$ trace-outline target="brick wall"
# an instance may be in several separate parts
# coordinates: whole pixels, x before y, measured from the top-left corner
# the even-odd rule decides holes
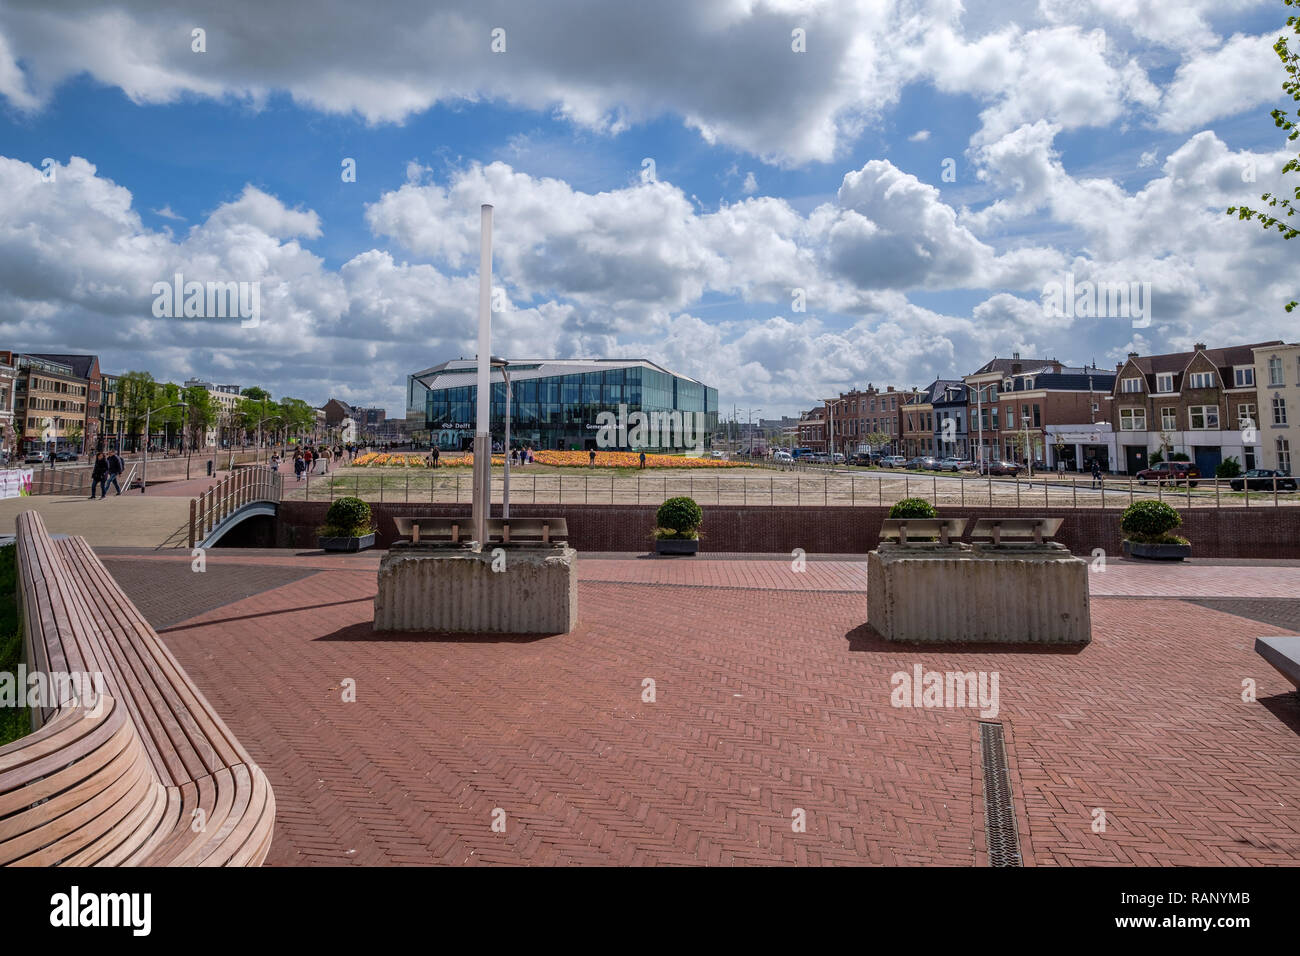
[[[787,553],[798,547],[810,553],[852,554],[869,552],[875,546],[888,507],[710,506],[706,508],[701,549],[708,552]],[[1183,523],[1180,533],[1192,542],[1194,556],[1229,558],[1300,558],[1300,507],[1264,508],[1182,510]],[[515,506],[516,517],[554,516],[567,518],[571,543],[577,550],[608,552],[649,552],[653,547],[650,537],[656,507],[649,505],[563,505]],[[1120,554],[1119,510],[1025,509],[1024,515],[1060,516],[1065,520],[1056,539],[1078,554],[1087,555],[1099,547],[1111,556]],[[316,545],[315,528],[323,522],[328,502],[282,502],[274,539],[278,547],[310,548]],[[469,522],[470,506],[372,503],[372,511],[378,526],[376,547],[387,548],[397,536],[393,516],[462,516]],[[969,508],[942,511],[974,518],[1007,514],[1006,509]]]

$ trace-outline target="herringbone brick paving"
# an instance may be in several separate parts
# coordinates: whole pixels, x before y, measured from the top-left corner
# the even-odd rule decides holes
[[[1250,650],[1261,624],[1178,600],[1094,597],[1094,644],[1078,652],[887,646],[865,624],[865,572],[852,562],[810,562],[802,575],[780,561],[583,561],[579,627],[573,634],[532,640],[372,634],[374,562],[357,560],[213,610],[163,632],[165,640],[267,773],[277,794],[278,817],[270,864],[972,864],[983,844],[975,711],[890,707],[891,675],[920,663],[926,670],[997,671],[1026,861],[1040,865],[1137,864],[1292,864],[1300,858],[1300,706],[1290,686]],[[158,561],[154,588],[189,570],[188,561]],[[1257,681],[1258,703],[1240,699],[1245,677]],[[262,560],[212,553],[208,561],[261,564]],[[791,831],[794,809],[806,810],[807,832]],[[656,702],[642,702],[642,679],[655,680]],[[1256,568],[1218,568],[1222,573],[1269,578]],[[356,680],[356,703],[342,702],[345,678]],[[1106,811],[1106,832],[1092,832],[1096,808]],[[505,812],[505,833],[491,829],[496,809]],[[658,585],[623,581],[639,569]]]

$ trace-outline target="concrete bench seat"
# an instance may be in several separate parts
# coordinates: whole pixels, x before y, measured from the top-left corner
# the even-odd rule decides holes
[[[1291,636],[1257,637],[1254,650],[1300,690],[1300,637]]]
[[[1004,538],[1019,543],[1030,543],[1041,545],[1048,541],[1059,531],[1064,519],[1059,517],[994,517],[978,519],[971,533],[972,541],[990,541],[995,546],[1002,546]]]
[[[36,511],[18,517],[17,556],[27,669],[53,677],[60,674],[94,675],[94,681],[73,682],[32,711],[35,732],[0,749],[0,865],[261,865],[269,849],[274,825],[275,799],[264,775],[82,538],[51,539]]]
[[[568,542],[567,520],[562,518],[513,517],[509,519],[489,519],[487,523],[488,543],[517,544],[533,543],[547,545]],[[473,523],[469,518],[429,517],[394,517],[398,534],[414,543],[425,541],[459,543],[472,539]]]
[[[901,545],[925,543],[937,536],[941,545],[948,546],[952,539],[961,538],[969,520],[965,518],[937,518],[927,519],[905,518],[883,520],[880,536],[881,541],[896,542]]]

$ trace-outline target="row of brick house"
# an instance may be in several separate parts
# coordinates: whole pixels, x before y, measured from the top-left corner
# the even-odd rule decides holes
[[[1188,352],[1149,356],[1132,353],[1112,371],[1094,366],[1069,366],[1056,359],[995,358],[962,378],[936,379],[923,388],[874,387],[844,392],[803,414],[798,425],[799,446],[849,455],[869,450],[908,457],[924,455],[1034,462],[1042,468],[1087,471],[1095,460],[1105,471],[1131,474],[1148,466],[1153,451],[1165,458],[1183,453],[1210,476],[1224,459],[1235,458],[1242,468],[1274,468],[1290,473],[1295,429],[1300,425],[1300,345],[1273,341],[1211,349],[1199,342]]]

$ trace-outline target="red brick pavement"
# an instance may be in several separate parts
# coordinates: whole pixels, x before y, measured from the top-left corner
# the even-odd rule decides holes
[[[1040,865],[1132,864],[1293,864],[1300,858],[1300,706],[1290,687],[1250,649],[1261,624],[1174,600],[1094,598],[1094,644],[1079,652],[892,647],[864,626],[865,594],[807,590],[808,578],[754,562],[587,562],[580,584],[580,626],[573,634],[526,641],[372,634],[373,559],[358,555],[350,569],[327,571],[215,610],[164,632],[165,640],[270,777],[280,808],[269,864],[407,863],[612,864],[969,864],[982,861],[983,821],[975,710],[891,708],[891,675],[920,663],[926,670],[997,671],[1025,860]],[[808,562],[809,574],[848,577],[834,562]],[[1257,680],[1259,702],[1241,702],[1242,679]],[[642,703],[642,679],[656,681],[657,702]],[[656,584],[608,580],[636,569]],[[794,809],[806,810],[807,833],[791,831]],[[356,680],[356,703],[341,701],[345,678]],[[1106,832],[1092,832],[1094,807],[1106,811]],[[505,810],[506,832],[490,828],[495,808]]]

